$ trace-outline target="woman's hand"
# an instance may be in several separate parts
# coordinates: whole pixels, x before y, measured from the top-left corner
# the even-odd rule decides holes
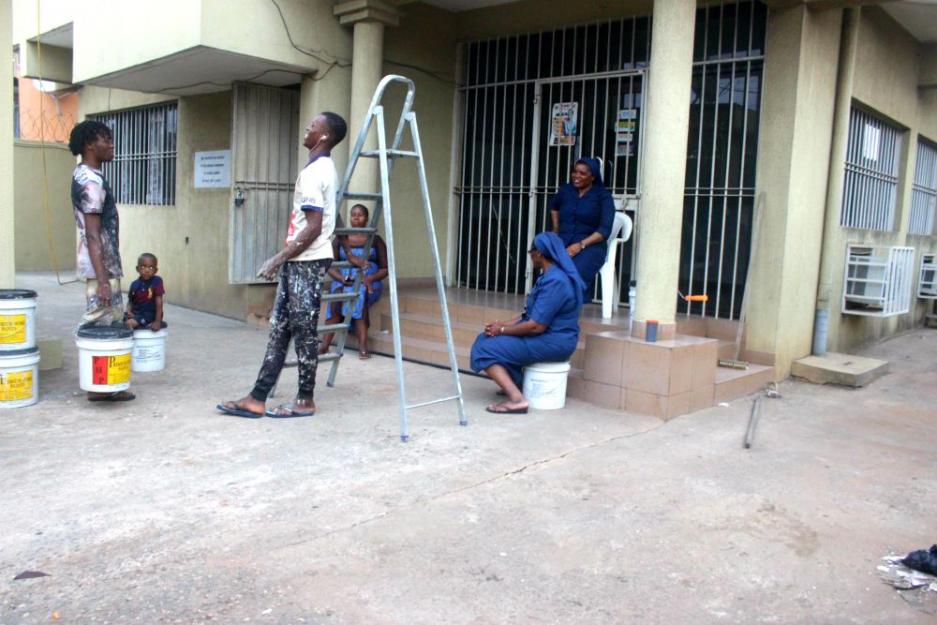
[[[373,278],[370,276],[365,276],[362,281],[367,293],[372,295],[374,291],[373,286]]]
[[[507,325],[499,321],[493,321],[485,325],[485,331],[486,335],[491,337],[501,335],[503,334],[503,328]]]
[[[570,245],[566,248],[568,253],[571,258],[575,256],[583,250],[579,242]]]
[[[348,259],[350,263],[359,269],[366,269],[368,265],[368,259],[363,256],[355,255],[351,255]]]

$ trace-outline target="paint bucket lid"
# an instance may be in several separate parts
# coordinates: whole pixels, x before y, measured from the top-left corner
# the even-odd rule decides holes
[[[26,289],[0,289],[0,300],[31,299],[37,298],[37,294],[35,291]]]
[[[96,340],[120,340],[133,338],[133,330],[120,326],[86,326],[78,329],[76,333],[76,337]]]
[[[28,348],[14,350],[0,351],[0,359],[9,358],[22,357],[40,353],[39,352],[39,348],[35,346]]]

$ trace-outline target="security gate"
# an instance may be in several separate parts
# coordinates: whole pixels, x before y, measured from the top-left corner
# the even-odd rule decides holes
[[[638,191],[638,148],[645,69],[649,54],[650,21],[646,16],[467,44],[466,55],[461,183],[456,189],[461,201],[457,279],[461,286],[517,294],[529,288],[531,278],[526,251],[536,233],[549,228],[548,201],[560,185],[568,181],[571,166],[580,156],[599,156],[604,162],[606,185],[616,195],[635,195]],[[627,285],[632,257],[630,246],[621,254],[620,279]]]
[[[532,34],[468,43],[465,49],[463,138],[460,184],[455,189],[460,201],[457,283],[461,286],[505,293],[523,293],[530,284],[526,252],[534,234],[550,227],[547,203],[560,184],[567,182],[571,164],[582,155],[603,157],[607,187],[617,196],[640,196],[640,148],[645,82],[650,50],[650,16],[607,21]],[[687,170],[679,284],[684,293],[709,294],[709,303],[680,303],[680,312],[731,319],[738,315],[749,259],[767,11],[760,1],[738,0],[699,8],[695,31],[693,85],[687,153]],[[636,241],[632,239],[620,255],[618,273],[623,300],[627,295]],[[569,115],[575,103],[575,140],[555,143],[553,129]]]
[[[299,95],[297,91],[237,82],[233,89],[232,156],[232,202],[230,210],[229,278],[230,284],[246,284],[263,282],[256,275],[262,263],[282,249],[287,231],[297,170],[299,146]]]

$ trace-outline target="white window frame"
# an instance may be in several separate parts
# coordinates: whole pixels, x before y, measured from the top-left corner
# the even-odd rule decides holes
[[[905,314],[910,311],[914,266],[915,251],[913,247],[896,246],[873,246],[862,244],[847,244],[843,289],[842,313],[862,316],[887,317]]]
[[[888,231],[894,228],[902,147],[906,131],[899,126],[854,104],[850,112],[850,116],[840,221],[842,227],[870,230]]]
[[[115,148],[114,160],[103,165],[103,174],[110,184],[118,204],[161,205],[174,205],[176,196],[177,139],[178,127],[178,103],[173,101],[153,105],[92,115],[87,117],[107,124],[112,131]]]
[[[918,141],[915,168],[915,175],[912,187],[912,198],[909,216],[908,230],[909,234],[928,236],[935,236],[935,225],[937,225],[937,144],[919,136]]]

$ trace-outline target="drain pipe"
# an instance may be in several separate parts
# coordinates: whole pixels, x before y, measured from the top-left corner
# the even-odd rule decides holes
[[[848,139],[848,133],[861,12],[861,6],[844,9],[838,69],[825,210],[820,257],[820,265],[812,351],[814,355],[824,355],[827,350],[830,310],[834,303],[831,299],[834,272],[839,263],[842,251],[837,244],[839,229],[839,217],[844,181],[844,165]]]

